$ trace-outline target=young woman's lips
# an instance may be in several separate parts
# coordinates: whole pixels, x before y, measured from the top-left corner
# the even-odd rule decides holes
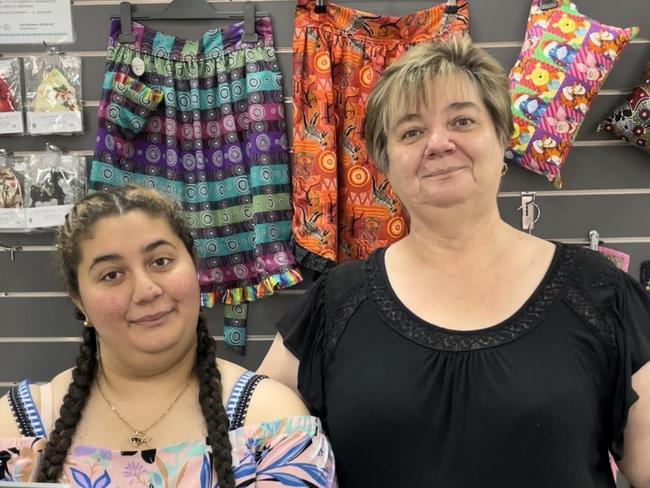
[[[167,310],[169,311],[161,312],[156,314],[152,314],[138,318],[137,320],[132,320],[133,323],[144,326],[155,326],[160,325],[165,322],[165,321],[171,312],[171,310]]]

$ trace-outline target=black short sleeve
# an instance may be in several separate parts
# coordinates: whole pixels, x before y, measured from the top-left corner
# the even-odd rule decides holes
[[[640,284],[634,280],[626,273],[621,273],[620,283],[617,288],[616,307],[631,359],[631,374],[635,373],[650,360],[650,297]]]
[[[650,300],[643,288],[626,273],[618,271],[619,279],[615,290],[614,311],[618,319],[618,330],[616,330],[616,341],[618,354],[617,363],[617,377],[612,408],[612,441],[609,448],[617,461],[624,456],[624,433],[627,422],[629,409],[638,400],[638,396],[632,387],[631,376],[650,360]]]
[[[316,282],[300,299],[296,306],[281,318],[276,326],[283,339],[284,345],[300,362],[298,374],[298,388],[310,411],[313,415],[323,417],[324,394],[323,389],[323,341],[325,324],[324,299],[324,284],[329,272],[324,272]]]

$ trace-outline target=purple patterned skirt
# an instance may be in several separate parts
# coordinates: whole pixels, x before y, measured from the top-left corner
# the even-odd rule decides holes
[[[211,307],[216,303],[239,305],[226,311],[225,339],[229,344],[244,348],[246,302],[272,294],[275,289],[289,287],[299,282],[301,277],[290,249],[291,192],[281,76],[274,48],[270,18],[256,20],[257,43],[242,42],[243,22],[208,31],[196,42],[154,31],[137,23],[131,24],[137,40],[131,44],[119,43],[120,19],[112,19],[103,89],[98,112],[98,130],[89,184],[96,191],[133,182],[154,189],[180,203],[187,224],[195,239],[203,306]]]

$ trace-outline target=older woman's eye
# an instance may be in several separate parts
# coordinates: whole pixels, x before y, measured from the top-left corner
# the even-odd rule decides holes
[[[466,128],[470,127],[474,124],[474,120],[470,118],[466,117],[462,117],[454,120],[454,125],[461,128]]]
[[[418,136],[422,131],[419,129],[409,129],[403,133],[401,138],[402,140],[407,139],[411,139]]]

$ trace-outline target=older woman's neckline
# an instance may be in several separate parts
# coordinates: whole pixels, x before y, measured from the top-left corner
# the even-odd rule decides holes
[[[542,320],[547,307],[555,301],[565,283],[571,266],[567,266],[574,262],[577,254],[577,248],[556,243],[556,248],[552,260],[539,284],[523,305],[506,319],[487,327],[468,330],[456,330],[440,326],[426,321],[409,310],[398,297],[390,284],[385,264],[385,249],[379,250],[372,254],[365,265],[366,282],[375,307],[386,323],[394,330],[410,340],[432,349],[454,351],[474,350],[497,346],[514,340],[531,330]]]

